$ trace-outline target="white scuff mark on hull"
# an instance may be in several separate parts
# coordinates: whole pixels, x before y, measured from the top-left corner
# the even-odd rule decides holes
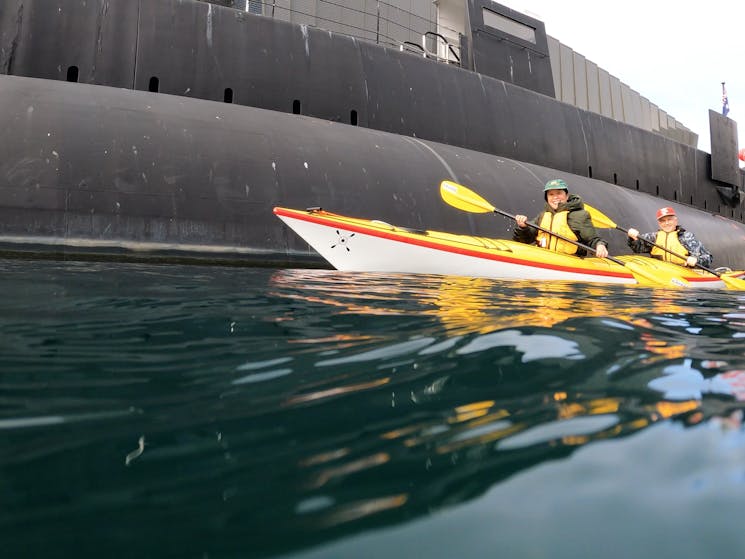
[[[510,55],[510,79],[513,84],[514,82],[514,62],[512,57]]]
[[[212,48],[212,23],[213,11],[213,7],[211,4],[208,6],[207,21],[206,35],[207,43],[208,47]]]
[[[308,29],[306,24],[303,24],[299,27],[301,28],[301,32],[304,38],[305,50],[306,57],[310,58],[309,50]]]
[[[438,153],[430,146],[426,143],[420,140],[416,139],[404,138],[406,140],[415,142],[419,145],[428,150],[440,163],[453,181],[458,182],[458,178],[454,171],[444,158]]]

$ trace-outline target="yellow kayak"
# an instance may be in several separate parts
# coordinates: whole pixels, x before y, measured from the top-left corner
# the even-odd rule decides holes
[[[509,240],[464,235],[428,230],[418,230],[392,225],[382,221],[356,218],[336,214],[317,208],[303,210],[275,207],[273,212],[335,268],[344,271],[360,271],[456,275],[510,280],[577,281],[612,284],[704,288],[724,288],[725,284],[721,278],[707,272],[685,268],[644,256],[630,255],[615,257],[616,261],[591,257],[580,258]]]

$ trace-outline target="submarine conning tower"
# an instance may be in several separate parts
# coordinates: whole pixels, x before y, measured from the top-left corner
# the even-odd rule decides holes
[[[662,135],[695,148],[699,137],[665,112],[615,77],[553,38],[547,36],[543,22],[490,0],[468,0],[465,34],[461,36],[461,50],[468,55],[461,61],[469,69],[555,98],[596,114],[600,114]],[[739,167],[737,125],[732,120],[709,109],[711,155],[706,165],[706,175],[726,206],[737,206],[740,202],[745,176]],[[713,210],[705,200],[704,209]],[[613,180],[618,184],[618,176],[614,172]],[[673,192],[673,200],[678,201],[677,192]],[[661,195],[656,185],[654,195]],[[737,217],[737,213],[732,210],[730,217]],[[689,204],[696,205],[692,196]]]

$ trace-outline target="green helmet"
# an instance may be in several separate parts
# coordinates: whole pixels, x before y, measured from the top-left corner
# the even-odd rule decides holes
[[[568,192],[568,186],[566,182],[562,179],[553,179],[545,183],[544,189],[544,199],[547,199],[547,193],[549,190],[562,189]]]

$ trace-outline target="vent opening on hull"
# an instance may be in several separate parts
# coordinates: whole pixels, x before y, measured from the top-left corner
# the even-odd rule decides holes
[[[233,103],[233,92],[232,88],[226,88],[224,91],[224,102],[227,103]]]
[[[67,68],[67,73],[66,80],[69,82],[78,82],[79,70],[77,66],[71,66]]]
[[[618,180],[617,173],[614,173],[613,176],[613,182],[614,184],[618,184]]]
[[[293,101],[292,108],[292,113],[297,115],[301,114],[301,105],[300,101],[296,99],[296,100]]]
[[[588,177],[591,178],[592,178],[593,174],[592,173],[592,166],[589,166],[588,169]]]
[[[159,92],[159,79],[154,76],[150,78],[148,86],[148,91],[151,92]]]
[[[637,179],[635,182],[635,187],[638,192],[640,189],[640,181]]]
[[[357,126],[358,122],[357,110],[351,110],[350,115],[350,122],[352,125]]]

